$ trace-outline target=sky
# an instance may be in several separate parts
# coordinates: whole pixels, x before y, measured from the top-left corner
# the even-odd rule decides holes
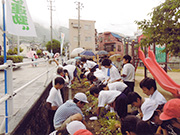
[[[95,26],[98,32],[110,31],[115,32],[122,33],[129,36],[133,36],[135,34],[133,33],[137,31],[137,25],[133,22],[136,20],[140,21],[145,19],[149,19],[151,17],[146,14],[152,12],[152,9],[160,4],[166,0],[79,0],[83,5],[83,7],[80,12],[81,14],[81,19],[86,20],[91,20],[96,21]],[[76,0],[52,0],[53,6],[53,27],[57,27],[64,26],[68,28],[69,26],[69,19],[77,19],[78,17],[78,12],[77,7]],[[50,0],[26,0],[28,7],[29,11],[34,22],[37,22],[46,27],[50,27],[50,13],[49,6]]]

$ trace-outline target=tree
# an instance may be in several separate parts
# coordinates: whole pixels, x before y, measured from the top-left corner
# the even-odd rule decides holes
[[[53,39],[52,42],[52,51],[54,54],[58,52],[60,53],[60,42],[57,40]],[[47,45],[46,43],[46,48],[50,53],[51,51],[51,41],[48,41]]]
[[[166,1],[153,9],[153,13],[152,11],[149,15],[152,16],[150,20],[138,21],[136,21],[136,22],[143,31],[143,35],[147,38],[142,39],[142,40],[141,44],[148,45],[154,43],[161,45],[161,46],[166,45],[167,45],[166,51],[170,52],[175,55],[179,55],[180,57],[180,18],[180,1],[178,0],[166,0]]]

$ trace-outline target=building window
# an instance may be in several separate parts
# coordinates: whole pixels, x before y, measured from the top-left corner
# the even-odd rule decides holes
[[[91,25],[85,25],[84,28],[86,30],[90,30],[91,29]]]
[[[85,37],[85,41],[90,42],[91,41],[91,37]]]
[[[74,36],[74,40],[73,38],[74,42],[78,42],[78,37],[76,36]]]
[[[73,26],[73,28],[78,28],[78,24],[74,23],[72,24]]]
[[[121,47],[122,46],[118,45],[118,51],[121,52]]]
[[[115,47],[114,48],[114,44],[109,44],[111,45],[106,45],[104,46],[104,50],[108,52],[113,51],[114,51]]]

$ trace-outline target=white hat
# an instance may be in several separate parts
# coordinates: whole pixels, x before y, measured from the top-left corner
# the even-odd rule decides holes
[[[144,103],[142,104],[141,108],[143,115],[143,116],[142,120],[145,121],[149,120],[152,116],[153,115],[155,110],[157,109],[158,105],[155,100],[154,100],[147,98],[146,98]]]
[[[69,134],[72,135],[77,131],[81,129],[86,129],[85,125],[81,122],[76,120],[74,121],[73,121],[68,124],[67,124],[66,128]]]
[[[74,98],[76,98],[76,99],[85,103],[90,103],[87,101],[87,97],[84,93],[80,92],[76,94],[75,94]]]

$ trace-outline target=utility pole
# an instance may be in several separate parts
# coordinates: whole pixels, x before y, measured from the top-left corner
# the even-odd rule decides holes
[[[78,1],[75,2],[77,6],[76,10],[77,8],[78,12],[78,47],[80,47],[80,9],[84,8],[83,3],[77,2]]]
[[[53,9],[52,2],[54,2],[54,0],[48,0],[48,2],[50,2],[49,8],[50,12],[50,28],[51,42],[51,54],[52,52],[52,41],[53,37],[52,30],[52,13]]]

